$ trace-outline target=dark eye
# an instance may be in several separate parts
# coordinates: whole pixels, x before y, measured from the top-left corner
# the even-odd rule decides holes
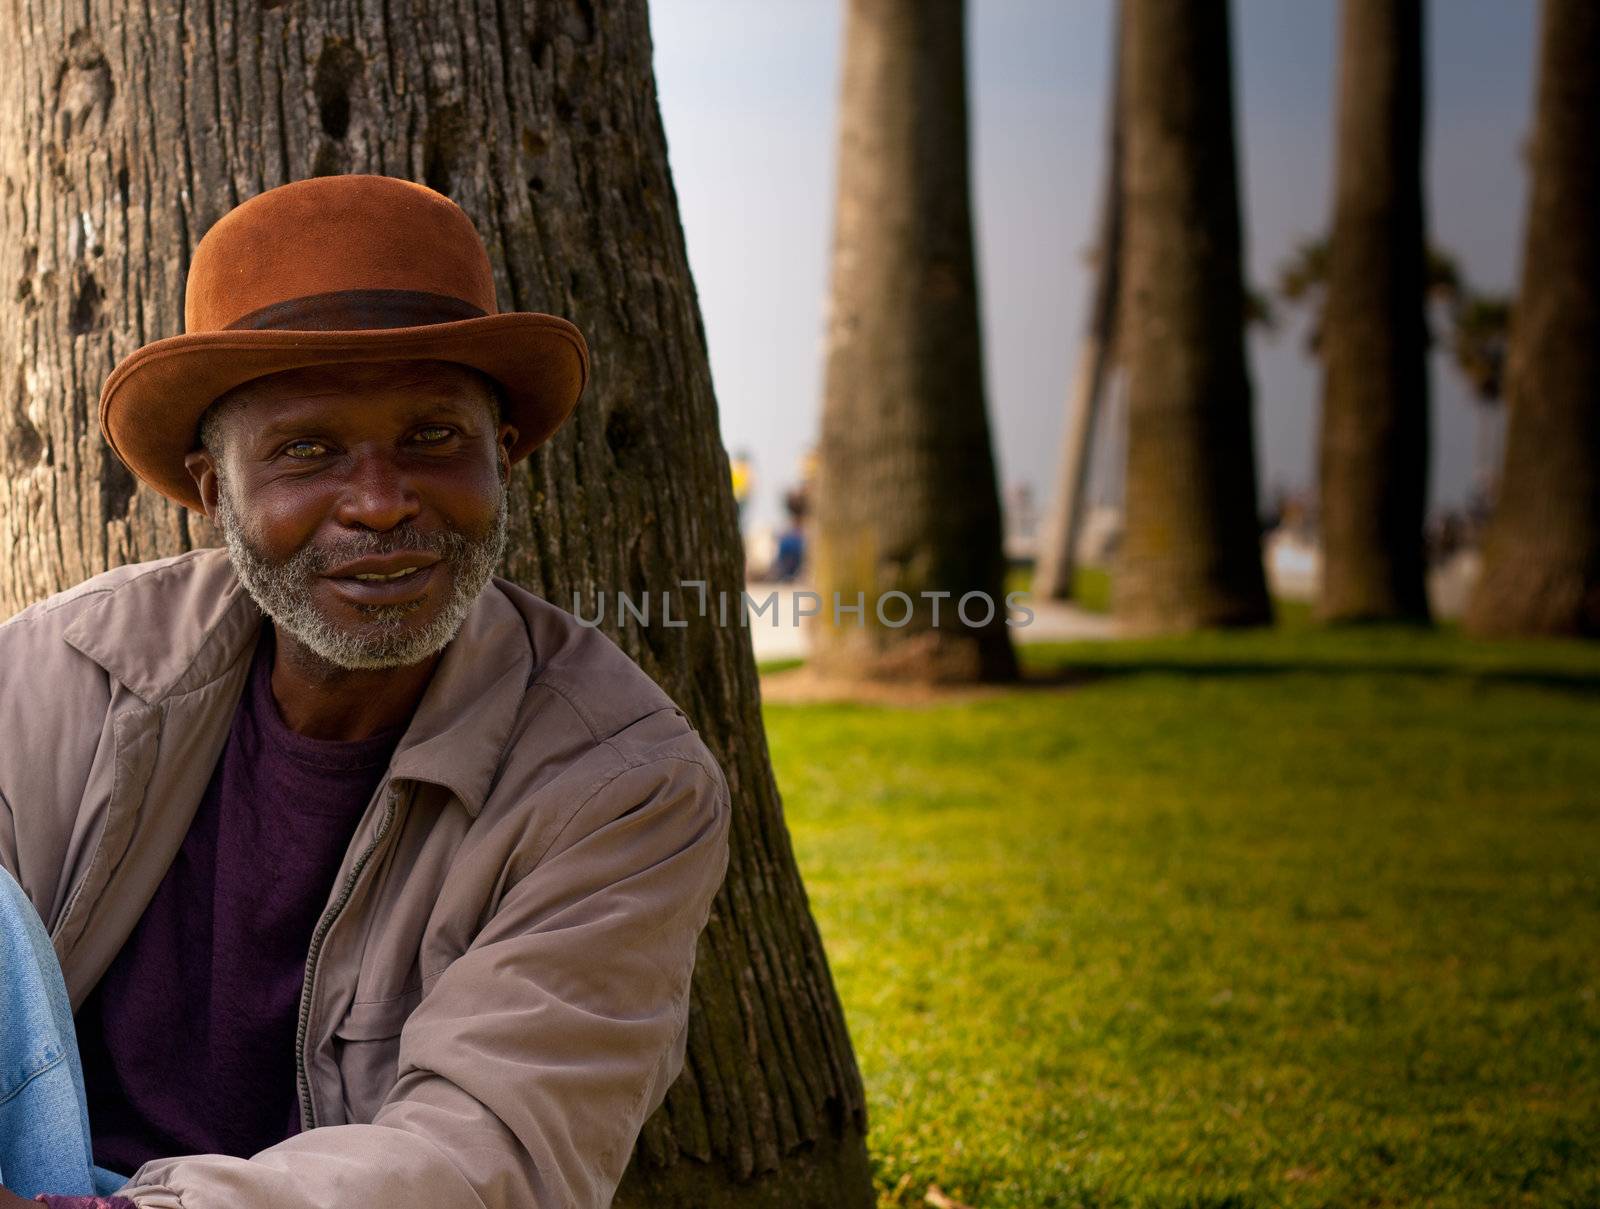
[[[416,432],[416,438],[424,443],[438,443],[448,439],[455,432],[451,427],[440,425],[424,427]]]
[[[326,447],[320,442],[308,439],[294,441],[285,446],[284,453],[291,458],[303,459],[314,458],[326,452]]]

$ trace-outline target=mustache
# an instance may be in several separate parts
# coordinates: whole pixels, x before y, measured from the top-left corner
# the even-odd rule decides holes
[[[420,551],[436,555],[443,561],[458,560],[471,544],[467,536],[451,530],[426,531],[418,528],[408,522],[386,532],[360,531],[318,544],[308,543],[288,559],[298,573],[318,576],[331,569],[363,557]]]

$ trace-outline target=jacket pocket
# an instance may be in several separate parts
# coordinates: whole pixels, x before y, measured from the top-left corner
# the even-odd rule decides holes
[[[352,1004],[345,1018],[333,1032],[333,1052],[342,1080],[346,1122],[369,1124],[396,1083],[400,1037],[405,1021],[420,1001],[422,990],[418,987],[396,997],[380,1001]]]

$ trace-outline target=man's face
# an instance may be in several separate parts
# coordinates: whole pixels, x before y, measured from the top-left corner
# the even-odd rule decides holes
[[[277,625],[326,662],[345,669],[400,667],[419,663],[447,645],[496,566],[505,541],[507,450],[516,430],[494,422],[488,385],[472,371],[436,361],[399,366],[343,365],[289,371],[250,382],[223,408],[218,427],[221,449],[190,454],[190,467],[225,538],[240,581]]]

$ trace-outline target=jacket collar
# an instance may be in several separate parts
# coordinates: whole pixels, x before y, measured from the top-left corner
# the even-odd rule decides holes
[[[243,655],[253,651],[260,632],[261,612],[239,583],[223,549],[208,549],[112,573],[82,590],[96,597],[64,631],[65,640],[99,665],[150,706],[197,689],[220,677]],[[392,758],[390,776],[436,784],[451,792],[474,818],[479,814],[492,787],[537,663],[529,628],[512,602],[492,580],[475,602],[456,637],[446,649]]]
[[[520,612],[493,579],[475,601],[455,638],[446,648],[391,762],[391,776],[436,784],[450,790],[474,818],[480,813],[496,778],[538,664],[530,630]]]

